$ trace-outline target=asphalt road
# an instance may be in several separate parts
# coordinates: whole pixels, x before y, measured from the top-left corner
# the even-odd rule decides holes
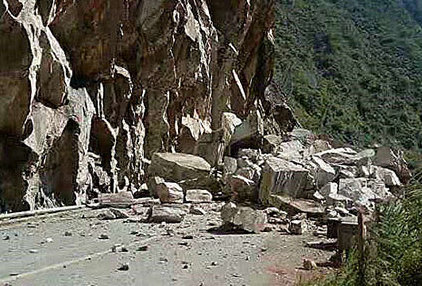
[[[0,285],[130,285],[188,285],[292,285],[299,280],[314,274],[300,269],[303,257],[319,261],[325,261],[331,256],[331,252],[307,248],[302,245],[304,241],[316,240],[309,233],[301,236],[284,235],[276,231],[258,234],[220,234],[209,230],[222,224],[217,210],[209,207],[206,216],[188,215],[181,224],[153,224],[134,222],[128,222],[124,219],[107,221],[98,220],[96,216],[102,210],[82,210],[41,217],[37,217],[5,225],[0,225]],[[118,247],[114,253],[111,248],[116,245],[123,245],[127,252]],[[117,270],[123,265],[128,265],[128,270]],[[109,239],[100,239],[101,234]]]

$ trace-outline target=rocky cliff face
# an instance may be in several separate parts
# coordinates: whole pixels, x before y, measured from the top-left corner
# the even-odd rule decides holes
[[[214,166],[220,163],[224,152],[228,152],[233,130],[230,126],[234,118],[246,121],[255,118],[267,123],[264,131],[279,132],[292,126],[291,115],[283,104],[273,101],[274,90],[267,88],[272,78],[273,26],[273,0],[123,0],[83,0],[79,1],[57,0],[1,0],[0,9],[0,211],[11,211],[80,203],[99,192],[136,191],[143,184],[146,165],[154,153],[160,151],[175,151],[200,155]]]

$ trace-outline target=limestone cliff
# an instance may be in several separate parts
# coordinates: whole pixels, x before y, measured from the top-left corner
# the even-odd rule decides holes
[[[229,145],[224,126],[228,111],[243,120],[256,111],[263,121],[271,122],[266,127],[278,131],[285,129],[283,104],[268,103],[272,91],[267,89],[272,77],[273,45],[273,0],[79,0],[1,0],[0,9],[0,211],[11,211],[80,203],[99,192],[136,191],[144,181],[145,167],[154,152],[161,151],[175,151],[200,155],[216,166]]]

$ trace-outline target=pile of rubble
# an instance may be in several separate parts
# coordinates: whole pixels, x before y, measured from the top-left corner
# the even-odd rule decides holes
[[[268,135],[259,137],[260,130],[248,120],[234,127],[229,155],[224,157],[218,166],[214,168],[202,157],[181,153],[154,153],[147,170],[147,182],[140,191],[136,192],[134,199],[130,192],[111,195],[104,194],[100,196],[100,204],[112,206],[131,206],[141,204],[149,206],[147,222],[162,223],[180,223],[187,213],[202,214],[206,212],[197,205],[210,203],[214,200],[227,201],[221,208],[221,217],[225,226],[249,232],[255,232],[276,230],[293,234],[301,234],[308,229],[313,229],[316,234],[323,234],[337,238],[339,226],[346,224],[357,227],[357,215],[361,209],[371,213],[377,202],[391,199],[401,186],[409,180],[410,174],[405,161],[400,154],[387,147],[359,151],[349,147],[333,148],[329,141],[320,139],[305,129],[296,129],[284,136]],[[252,142],[254,138],[261,138],[260,148],[240,148],[246,142]],[[108,217],[119,216],[112,210]],[[317,226],[310,218],[323,223]],[[110,204],[110,199],[120,197]],[[246,122],[250,125],[247,128],[243,126]]]

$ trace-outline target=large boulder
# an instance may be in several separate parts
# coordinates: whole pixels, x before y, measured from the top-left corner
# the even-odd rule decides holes
[[[283,159],[288,160],[299,160],[303,158],[303,153],[304,147],[302,143],[298,140],[294,140],[290,141],[287,141],[280,144],[279,145],[276,152],[276,156]]]
[[[240,175],[232,175],[228,180],[228,185],[232,199],[239,201],[249,201],[256,202],[258,198],[258,185],[252,180]]]
[[[279,158],[271,157],[266,160],[263,169],[259,193],[259,197],[262,203],[268,203],[270,195],[285,195],[293,197],[302,197],[306,196],[307,191],[313,188],[313,179],[309,171],[301,166]]]
[[[336,176],[336,171],[332,166],[328,164],[323,160],[319,157],[315,156],[312,156],[310,161],[307,162],[312,175],[314,176],[316,186],[319,188],[323,187],[323,186],[332,181],[333,181]]]
[[[298,140],[285,141],[283,137],[276,135],[271,134],[264,137],[263,147],[262,148],[265,153],[270,153],[279,157],[287,160],[296,159],[301,159],[304,148],[303,144]]]
[[[258,233],[263,230],[267,221],[267,217],[264,211],[259,210],[255,210],[249,207],[239,207],[231,202],[224,205],[221,210],[221,217],[224,224],[249,232]]]
[[[401,186],[401,184],[400,180],[397,175],[394,171],[389,169],[375,166],[374,168],[373,166],[374,172],[373,170],[373,175],[375,179],[384,182],[385,185],[389,187],[394,187]]]
[[[211,191],[216,191],[219,187],[217,181],[210,175],[211,167],[209,163],[200,157],[188,154],[178,153],[155,153],[152,158],[151,163],[148,169],[148,176],[151,177],[157,176],[161,177],[166,181],[178,182],[184,189],[195,188],[205,189]]]
[[[391,149],[391,148],[382,146],[377,149],[376,156],[374,161],[375,165],[393,170],[397,174],[401,181],[401,182],[406,183],[410,180],[411,176],[411,172],[407,166],[407,162],[403,159],[403,153],[398,151],[396,152]]]
[[[358,204],[363,205],[370,207],[373,206],[373,202],[376,201],[388,198],[390,194],[383,183],[378,182],[364,178],[352,178],[350,179],[340,179],[339,183],[339,187],[338,194],[349,198]]]
[[[230,143],[235,152],[239,148],[252,146],[257,148],[261,147],[262,139],[264,135],[264,123],[261,115],[258,110],[252,111],[242,123],[236,127],[232,136],[231,137],[231,141]]]

